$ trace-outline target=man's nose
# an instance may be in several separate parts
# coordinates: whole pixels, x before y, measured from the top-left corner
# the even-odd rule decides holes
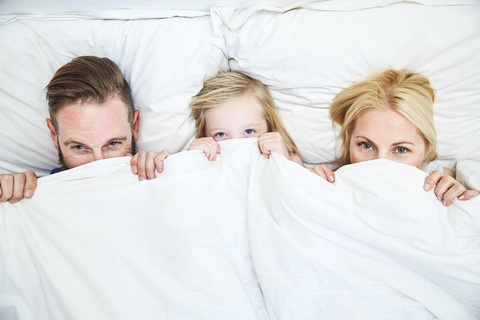
[[[94,161],[105,159],[106,159],[105,155],[104,155],[103,151],[99,150],[101,151],[95,151],[94,154]]]

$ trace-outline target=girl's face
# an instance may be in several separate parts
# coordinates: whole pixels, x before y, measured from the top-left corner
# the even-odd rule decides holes
[[[268,128],[267,123],[262,114],[262,108],[257,99],[247,94],[237,99],[206,110],[204,113],[205,121],[205,137],[212,137],[217,141],[230,139],[249,138],[259,137],[260,135],[268,132]]]
[[[354,163],[382,158],[412,165],[419,168],[428,155],[428,151],[424,140],[415,127],[411,122],[401,115],[387,108],[383,109],[372,109],[359,116],[352,134],[349,146],[351,163]]]

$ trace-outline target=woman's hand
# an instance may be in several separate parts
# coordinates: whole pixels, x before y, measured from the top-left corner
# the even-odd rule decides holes
[[[323,164],[321,165],[317,165],[312,168],[308,167],[307,169],[312,172],[323,178],[329,182],[332,183],[335,181],[333,170],[328,167],[327,165]]]
[[[435,187],[434,193],[436,194],[438,200],[443,202],[442,203],[446,206],[450,205],[455,198],[463,201],[468,200],[477,196],[480,194],[479,190],[467,190],[463,185],[458,182],[450,175],[442,173],[438,171],[434,171],[425,179],[424,190],[429,191]]]
[[[205,154],[209,161],[212,161],[216,160],[216,156],[220,153],[220,148],[217,142],[211,137],[203,137],[205,138],[201,138],[193,140],[190,145],[188,149],[189,150],[200,150],[204,151]]]
[[[138,177],[140,181],[147,179],[156,179],[155,168],[159,174],[163,171],[164,166],[163,162],[167,157],[171,155],[167,150],[164,150],[159,153],[157,153],[150,151],[139,150],[132,158],[130,162],[131,165],[131,169],[134,174],[138,174]]]

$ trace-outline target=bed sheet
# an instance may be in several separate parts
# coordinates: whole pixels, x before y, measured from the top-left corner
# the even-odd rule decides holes
[[[331,184],[278,156],[269,161],[259,158],[255,165],[250,182],[248,206],[250,239],[254,264],[271,319],[392,319],[399,320],[416,319],[478,319],[480,315],[480,197],[464,202],[456,200],[448,207],[443,206],[433,193],[424,191],[423,186],[426,174],[415,167],[382,159],[345,166],[335,172],[335,184]],[[478,162],[475,169],[480,170]]]
[[[335,184],[330,184],[298,165],[275,153],[268,161],[257,149],[258,138],[220,141],[221,153],[216,161],[210,163],[201,151],[181,152],[166,159],[164,171],[153,180],[139,182],[130,170],[128,157],[102,160],[40,179],[35,197],[15,204],[0,203],[0,318],[9,319],[269,319],[474,319],[479,317],[480,274],[480,199],[454,203],[448,207],[442,206],[433,193],[422,190],[425,173],[415,168],[385,160],[372,161],[343,167],[337,171]]]
[[[189,151],[174,155],[165,160],[165,171],[155,180],[139,182],[131,172],[128,157],[104,160],[39,179],[37,191],[33,198],[14,204],[0,203],[0,319],[123,319],[268,319],[251,258],[247,227],[246,212],[247,183],[251,153],[256,150],[247,144],[232,150],[225,146],[219,160],[210,163],[200,151]]]

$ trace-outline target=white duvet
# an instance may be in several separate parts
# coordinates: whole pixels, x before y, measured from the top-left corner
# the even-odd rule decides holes
[[[209,162],[201,151],[187,151],[168,157],[164,171],[155,180],[139,182],[130,172],[129,157],[104,160],[40,179],[35,197],[13,204],[0,204],[0,319],[316,319],[480,319],[480,198],[443,207],[433,193],[422,190],[425,173],[413,167],[384,160],[372,161],[344,167],[336,171],[336,183],[332,185],[276,153],[268,160],[258,152],[257,139],[221,141],[221,154],[215,162]]]

